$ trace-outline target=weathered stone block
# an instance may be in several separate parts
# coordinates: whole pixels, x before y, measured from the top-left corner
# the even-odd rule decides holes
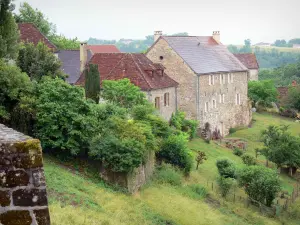
[[[0,168],[3,167],[7,167],[11,165],[11,161],[10,157],[4,156],[5,155],[1,156],[0,157]]]
[[[6,182],[1,186],[8,187],[26,186],[29,184],[29,177],[27,173],[25,171],[21,170],[18,170],[14,171],[9,171],[7,174]]]
[[[27,155],[21,155],[14,157],[12,161],[14,166],[17,168],[25,168],[23,169],[34,168],[41,167],[43,166],[43,162],[42,155],[40,154],[29,155],[25,154]]]
[[[45,181],[44,171],[41,169],[37,170],[32,171],[32,173],[33,183],[35,187],[44,186],[46,184]]]
[[[29,211],[9,211],[0,215],[0,220],[1,224],[6,225],[31,225],[32,221],[32,219],[30,215]]]
[[[12,195],[13,197],[13,202],[15,206],[47,206],[48,202],[47,201],[47,197],[46,190],[44,189],[21,189],[14,191]]]
[[[42,152],[41,148],[40,141],[36,139],[29,139],[31,140],[27,140],[24,142],[16,142],[14,145],[14,147],[17,153],[22,153],[37,154],[41,154]]]
[[[46,209],[38,210],[34,210],[35,217],[37,222],[37,225],[50,225],[50,220],[49,211],[47,207]]]
[[[9,191],[0,191],[0,206],[5,207],[5,206],[9,206],[10,204],[10,196]]]

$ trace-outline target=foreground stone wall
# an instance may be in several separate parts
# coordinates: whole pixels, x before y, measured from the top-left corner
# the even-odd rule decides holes
[[[113,185],[117,185],[126,189],[131,193],[135,193],[137,191],[149,180],[152,175],[154,171],[155,165],[155,152],[153,151],[149,151],[147,156],[146,157],[145,163],[136,168],[131,172],[130,173],[118,172],[114,172],[107,169],[102,166],[101,165],[100,171],[100,175],[102,179]]]
[[[0,224],[5,225],[50,225],[50,219],[48,207],[46,188],[44,173],[43,168],[42,151],[40,141],[24,135],[0,124]]]

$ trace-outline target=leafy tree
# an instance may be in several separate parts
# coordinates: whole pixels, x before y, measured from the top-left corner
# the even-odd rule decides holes
[[[176,128],[177,129],[187,133],[188,134],[189,134],[190,139],[194,138],[195,137],[197,132],[198,122],[194,120],[189,120],[185,118],[185,113],[180,111],[176,111],[174,115],[173,113],[170,120],[170,125]]]
[[[248,85],[248,95],[251,100],[252,100],[254,105],[259,104],[263,106],[269,106],[272,102],[276,102],[277,100],[278,93],[277,90],[274,85],[273,81],[269,80],[265,80],[267,81],[250,81]]]
[[[277,173],[274,171],[268,168],[260,166],[247,166],[239,171],[238,176],[238,181],[240,186],[244,187],[245,191],[250,198],[254,200],[262,203],[266,205],[270,207],[277,194],[280,190],[280,181]]]
[[[97,103],[99,103],[100,87],[100,75],[98,69],[98,65],[96,64],[89,64],[89,67],[85,69],[84,74],[85,72],[85,90],[86,98],[89,98],[93,100]]]
[[[299,85],[295,87],[289,87],[287,98],[284,101],[285,105],[286,105],[291,108],[296,109],[299,111],[300,111],[300,87]]]
[[[236,178],[236,167],[234,163],[230,160],[226,158],[222,158],[224,159],[218,159],[216,163],[217,168],[220,175],[221,176],[225,178]]]
[[[207,160],[207,158],[205,152],[203,152],[199,151],[197,156],[196,159],[197,165],[196,166],[196,170],[198,170],[198,166],[203,163],[203,160]]]
[[[218,185],[221,192],[222,197],[226,197],[228,194],[233,185],[234,185],[235,181],[233,178],[226,178],[222,176],[219,176],[217,180]]]
[[[251,53],[252,51],[251,44],[251,40],[250,39],[246,39],[245,41],[244,39],[244,45],[239,51],[239,53]]]
[[[157,153],[157,157],[162,160],[175,166],[177,166],[185,171],[186,175],[190,172],[192,165],[192,157],[189,153],[189,151],[187,145],[188,140],[186,136],[187,135],[180,134],[182,135],[171,135],[166,139],[162,142],[161,150]]]
[[[49,37],[55,34],[56,32],[56,28],[54,24],[50,22],[49,21],[48,19],[40,10],[32,8],[27,2],[23,2],[25,3],[21,3],[19,10],[19,15],[15,14],[15,18],[18,23],[33,23],[45,36]]]
[[[61,70],[61,63],[57,57],[53,54],[45,44],[40,42],[36,47],[31,43],[26,43],[22,44],[17,61],[17,65],[21,68],[22,71],[27,73],[29,77],[33,80],[40,80],[44,76],[58,77],[63,79],[67,76]]]
[[[76,38],[70,39],[61,34],[62,35],[52,35],[50,38],[51,42],[59,49],[70,50],[78,50],[80,47],[80,41]]]
[[[18,52],[18,43],[19,35],[17,26],[10,10],[12,9],[11,1],[9,0],[1,0],[0,3],[0,59],[3,58],[8,59],[6,60],[12,59],[16,59]]]
[[[84,97],[84,89],[70,85],[58,78],[53,79],[45,78],[38,84],[38,89],[36,105],[36,137],[40,139],[44,149],[62,155],[71,155],[86,154],[89,147],[89,141],[92,135],[94,135],[99,128],[96,113],[92,110],[96,109],[91,107],[91,103],[87,102]]]
[[[244,154],[241,158],[242,158],[244,164],[249,165],[247,166],[255,165],[257,164],[256,160],[253,156],[248,154]]]
[[[140,88],[131,83],[129,79],[124,79],[115,81],[111,80],[105,80],[102,82],[103,88],[101,95],[102,98],[108,101],[125,108],[131,108],[136,105],[142,105],[146,104],[147,99],[146,101],[145,93],[141,92]]]
[[[4,63],[3,61],[0,61],[0,118],[0,122],[9,122],[11,113],[12,111],[20,101],[24,97],[29,94],[33,91],[33,86],[25,72],[23,74],[18,67]]]

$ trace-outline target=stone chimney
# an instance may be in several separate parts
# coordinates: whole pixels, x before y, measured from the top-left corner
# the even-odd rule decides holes
[[[155,42],[160,38],[158,37],[162,36],[162,31],[154,31],[154,42]]]
[[[213,31],[213,35],[212,35],[214,40],[218,43],[220,43],[220,31]]]
[[[80,72],[83,72],[87,62],[87,43],[83,42],[81,43],[80,44]]]

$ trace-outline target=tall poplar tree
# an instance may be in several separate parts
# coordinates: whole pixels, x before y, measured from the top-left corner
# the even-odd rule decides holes
[[[100,88],[100,75],[98,69],[98,65],[94,64],[89,64],[88,68],[86,68],[84,72],[85,74],[85,88],[86,98],[89,98],[93,100],[97,103],[99,102]]]

